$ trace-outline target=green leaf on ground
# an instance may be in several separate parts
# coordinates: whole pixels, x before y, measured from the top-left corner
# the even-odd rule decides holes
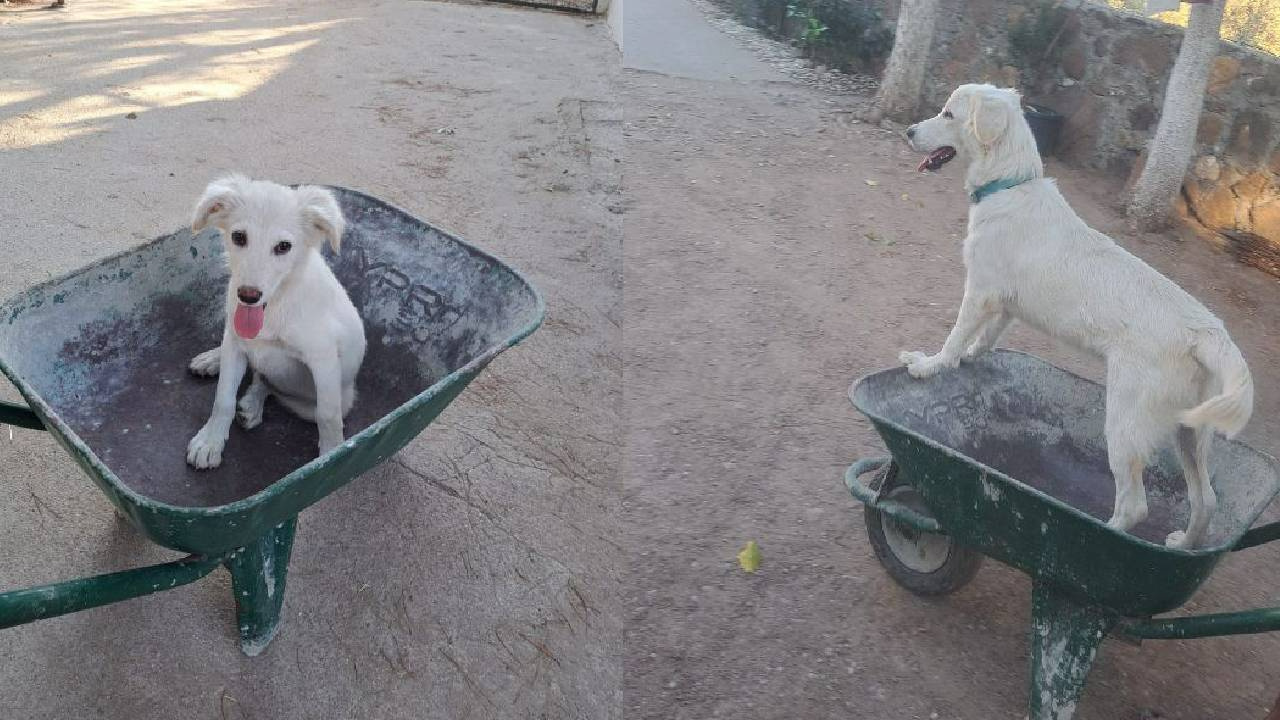
[[[741,568],[748,573],[755,573],[758,569],[762,559],[760,550],[756,541],[752,540],[746,543],[742,550],[738,553],[737,557]]]

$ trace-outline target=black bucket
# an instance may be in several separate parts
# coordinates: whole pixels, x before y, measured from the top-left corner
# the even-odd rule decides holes
[[[1024,114],[1035,138],[1038,149],[1042,157],[1054,154],[1059,140],[1065,117],[1051,109],[1041,106],[1026,104],[1024,108]]]

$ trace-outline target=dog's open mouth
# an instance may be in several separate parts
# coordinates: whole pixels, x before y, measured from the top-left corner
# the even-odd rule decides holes
[[[918,172],[935,171],[951,160],[956,156],[956,151],[954,147],[950,146],[942,146],[927,155],[921,162],[918,167]]]
[[[265,308],[263,304],[250,306],[243,303],[238,303],[233,316],[233,325],[237,334],[245,339],[253,339],[258,335],[262,328],[264,322]]]

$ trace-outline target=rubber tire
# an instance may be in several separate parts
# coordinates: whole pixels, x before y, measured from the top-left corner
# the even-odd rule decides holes
[[[983,563],[984,556],[951,540],[947,558],[937,570],[930,572],[920,572],[905,565],[894,552],[885,535],[883,523],[887,518],[881,512],[867,505],[864,512],[868,538],[878,560],[894,581],[914,594],[927,597],[947,595],[967,585],[974,577]],[[901,480],[896,463],[891,461],[876,473],[870,484],[871,489],[886,493],[897,487],[909,484]]]

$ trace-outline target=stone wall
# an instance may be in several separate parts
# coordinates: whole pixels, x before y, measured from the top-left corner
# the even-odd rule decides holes
[[[1067,117],[1057,156],[1074,164],[1130,175],[1140,164],[1145,147],[1156,127],[1167,81],[1182,38],[1182,29],[1092,3],[1077,3],[1049,17],[1048,32],[1028,52],[1027,43],[1010,42],[1011,31],[1037,20],[1036,13],[1052,12],[1050,3],[1033,0],[943,0],[921,114],[934,114],[957,84],[983,81],[1020,88],[1029,101],[1050,107]],[[1254,263],[1280,272],[1280,59],[1224,42],[1213,69],[1198,135],[1198,151],[1183,193],[1190,213]],[[872,0],[891,20],[896,17],[898,0]]]

